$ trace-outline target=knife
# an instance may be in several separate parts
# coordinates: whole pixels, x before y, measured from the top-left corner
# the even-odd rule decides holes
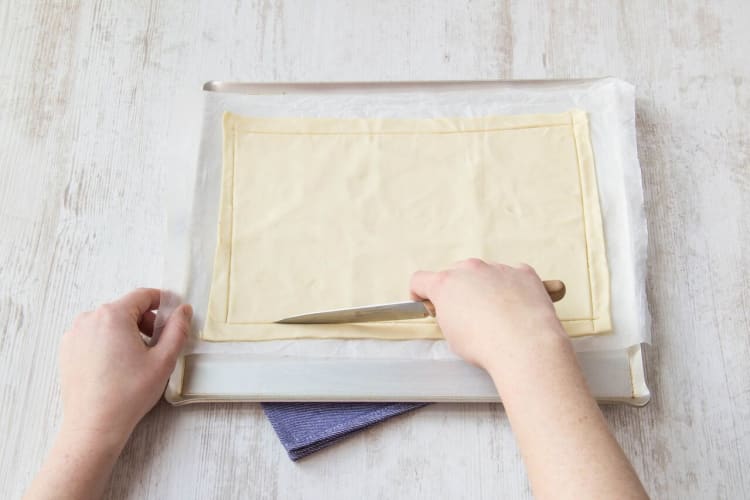
[[[435,316],[435,306],[428,300],[421,301],[408,301],[329,310],[293,316],[276,321],[276,323],[289,324],[321,324],[354,323],[405,320]],[[543,281],[546,290],[553,302],[561,300],[564,296],[566,291],[564,282],[557,280]]]

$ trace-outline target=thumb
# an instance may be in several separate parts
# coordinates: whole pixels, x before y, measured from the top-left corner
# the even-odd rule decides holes
[[[192,307],[188,304],[182,304],[170,315],[157,343],[153,348],[170,366],[174,365],[186,341],[193,313]]]

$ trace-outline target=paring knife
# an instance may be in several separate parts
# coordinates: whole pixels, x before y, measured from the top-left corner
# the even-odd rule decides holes
[[[294,316],[282,319],[276,322],[286,324],[319,324],[352,323],[406,320],[435,316],[435,308],[429,300],[422,301],[409,301],[330,310]],[[566,291],[564,282],[557,280],[550,280],[543,283],[552,301],[556,302],[563,298]]]

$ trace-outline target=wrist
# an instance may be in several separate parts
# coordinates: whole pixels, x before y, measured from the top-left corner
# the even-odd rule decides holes
[[[526,393],[531,389],[541,388],[547,383],[552,381],[553,375],[561,371],[578,370],[576,356],[566,332],[560,327],[557,329],[551,328],[549,332],[520,340],[512,349],[499,356],[495,356],[484,367],[491,377],[499,393],[504,400],[517,393]]]
[[[109,455],[119,455],[128,440],[130,433],[117,430],[84,425],[74,422],[68,421],[64,419],[59,432],[59,440],[65,442],[67,447],[68,446],[83,450],[89,453],[97,453]]]
[[[121,452],[127,438],[119,433],[98,431],[70,419],[64,419],[59,431],[43,465],[42,469],[27,493],[27,498],[99,498],[103,495],[105,487],[113,467]]]

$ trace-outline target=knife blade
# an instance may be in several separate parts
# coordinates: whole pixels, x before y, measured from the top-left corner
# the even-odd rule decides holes
[[[276,321],[276,323],[287,324],[330,324],[393,321],[423,318],[430,316],[435,316],[435,308],[429,300],[422,301],[408,301],[328,310],[293,316]],[[566,291],[564,283],[558,280],[543,281],[543,283],[548,294],[553,302],[558,301],[564,297]]]
[[[423,318],[430,316],[430,310],[426,304],[427,301],[407,301],[401,302],[381,304],[358,307],[336,309],[289,317],[275,322],[285,324],[317,324],[350,323],[389,321]]]

